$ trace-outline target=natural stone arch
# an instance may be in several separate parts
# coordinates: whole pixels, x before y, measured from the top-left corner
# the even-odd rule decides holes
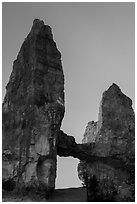
[[[91,178],[97,171],[99,176],[102,165],[104,169],[108,166],[113,169],[112,172],[116,169],[124,170],[134,178],[134,113],[132,107],[132,101],[122,93],[118,86],[114,83],[103,95],[101,106],[101,112],[99,121],[90,123],[92,131],[91,137],[84,136],[83,144],[76,144],[74,137],[69,136],[62,131],[60,129],[65,110],[64,101],[64,78],[61,61],[61,55],[57,48],[52,36],[51,28],[42,21],[36,19],[29,34],[25,40],[13,65],[13,70],[6,88],[7,90],[3,105],[3,181],[12,180],[16,183],[17,188],[38,188],[48,192],[53,191],[55,187],[56,169],[56,159],[57,155],[66,157],[71,156],[79,159],[86,164],[86,170]],[[117,136],[118,142],[113,143],[113,139]],[[132,189],[128,186],[129,191]],[[121,134],[123,138],[120,140]]]

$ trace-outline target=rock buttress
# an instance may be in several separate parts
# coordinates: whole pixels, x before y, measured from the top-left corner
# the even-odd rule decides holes
[[[87,163],[82,161],[78,166],[79,178],[87,182],[86,183],[88,193],[88,197],[89,201],[134,201],[134,189],[135,151],[135,121],[134,112],[132,108],[132,103],[131,99],[124,94],[116,84],[112,84],[108,90],[104,92],[100,106],[99,113],[99,119],[96,123],[95,121],[89,122],[85,132],[83,140],[83,144],[94,144],[94,156],[105,158],[110,157],[106,164],[102,162],[97,159],[95,162],[91,162]]]
[[[56,131],[60,128],[65,109],[64,106],[64,78],[61,61],[61,55],[57,48],[52,35],[51,28],[42,21],[35,19],[31,30],[27,37],[22,45],[16,60],[14,61],[13,68],[9,82],[6,87],[6,93],[3,104],[3,180],[13,179],[21,187],[33,187],[50,190],[54,189],[55,185],[56,169]]]

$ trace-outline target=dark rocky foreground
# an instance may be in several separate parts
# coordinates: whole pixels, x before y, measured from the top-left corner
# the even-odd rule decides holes
[[[36,201],[40,195],[40,199],[45,199],[46,196],[55,201],[60,193],[59,189],[54,192],[55,186],[57,155],[62,156],[70,156],[80,159],[80,163],[78,166],[78,175],[86,187],[87,191],[87,201],[134,201],[134,197],[135,183],[134,179],[135,161],[135,118],[131,99],[124,94],[116,84],[112,84],[103,94],[99,110],[99,116],[97,122],[92,121],[88,123],[83,139],[82,144],[77,144],[74,137],[66,134],[60,129],[65,110],[64,101],[64,78],[61,60],[61,55],[57,48],[52,35],[51,28],[42,21],[35,19],[31,30],[24,42],[17,57],[13,65],[13,70],[6,88],[6,94],[3,104],[3,184],[3,197],[6,202],[6,197],[12,200],[12,195],[24,192],[24,196],[19,199],[24,199],[27,191],[30,195],[38,193]],[[13,189],[14,194],[10,194]],[[74,201],[78,201],[76,196]],[[68,194],[64,197],[67,199]]]
[[[80,187],[79,188],[75,188],[57,189],[55,190],[54,194],[49,197],[49,199],[46,199],[44,194],[41,193],[31,192],[24,193],[24,195],[17,195],[17,193],[5,192],[3,194],[3,202],[85,202],[87,201],[87,197],[86,188]]]

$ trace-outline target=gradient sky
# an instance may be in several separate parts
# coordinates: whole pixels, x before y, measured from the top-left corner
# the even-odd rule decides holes
[[[65,101],[66,110],[62,125],[62,129],[68,134],[75,136],[76,142],[81,142],[87,123],[92,120],[97,120],[98,116],[99,104],[103,92],[114,82],[119,85],[122,91],[132,99],[134,108],[135,98],[135,47],[135,35],[134,2],[129,2],[106,3],[92,2],[85,3],[83,2],[41,2],[4,2],[2,12],[3,17],[2,22],[2,32],[3,36],[2,41],[3,54],[2,57],[3,61],[2,78],[3,83],[2,92],[4,98],[5,92],[5,87],[9,79],[10,74],[12,70],[12,66],[13,62],[16,58],[22,44],[30,30],[34,19],[38,18],[42,20],[47,24],[51,26],[54,38],[58,48],[62,55],[62,61],[65,78]],[[58,158],[58,166],[56,188],[80,186],[81,184],[77,176],[76,168],[79,160],[70,157],[68,158]]]

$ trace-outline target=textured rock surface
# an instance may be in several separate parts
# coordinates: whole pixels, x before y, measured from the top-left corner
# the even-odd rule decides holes
[[[6,88],[6,95],[3,104],[3,179],[5,180],[13,178],[18,183],[21,188],[22,186],[28,187],[38,187],[49,190],[54,189],[56,173],[56,132],[60,127],[64,114],[64,78],[61,61],[61,55],[57,48],[52,35],[51,28],[42,21],[35,19],[31,30],[24,42],[15,61],[14,62],[12,71],[9,82]]]
[[[134,112],[132,108],[132,100],[122,93],[120,89],[116,84],[112,84],[108,90],[104,92],[100,106],[99,113],[99,118],[98,122],[89,122],[84,135],[83,143],[90,143],[95,145],[94,150],[94,155],[98,157],[102,157],[107,158],[107,157],[114,158],[114,161],[112,159],[106,163],[102,163],[98,160],[92,163],[87,164],[83,162],[78,166],[79,176],[82,179],[86,178],[90,200],[99,199],[121,201],[134,201],[134,173],[135,145],[135,123]],[[96,179],[97,186],[96,192],[93,193],[93,189],[92,182]],[[96,198],[94,197],[96,193]]]
[[[61,55],[57,48],[52,35],[51,28],[41,21],[35,18],[31,31],[25,40],[13,65],[13,70],[6,88],[7,90],[3,105],[3,183],[6,188],[11,190],[16,185],[17,189],[25,187],[38,188],[46,192],[54,190],[56,174],[56,156],[71,156],[82,160],[78,167],[79,177],[86,182],[89,201],[103,201],[107,200],[122,201],[134,201],[134,154],[135,149],[134,144],[135,140],[134,135],[134,113],[132,107],[132,101],[122,93],[118,86],[114,83],[103,95],[99,112],[99,120],[96,122],[89,122],[84,135],[83,144],[76,144],[74,137],[69,136],[59,129],[63,118],[65,109],[64,104],[64,77],[61,62]]]

